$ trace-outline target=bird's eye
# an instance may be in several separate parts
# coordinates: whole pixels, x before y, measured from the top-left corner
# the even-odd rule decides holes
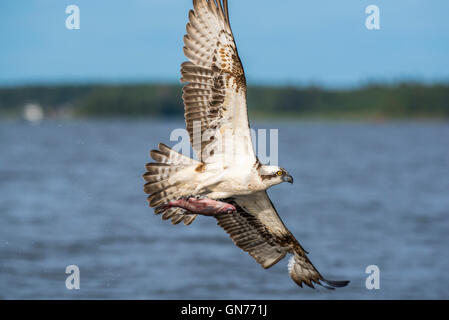
[[[282,176],[283,175],[283,171],[278,171],[277,174],[278,176]]]

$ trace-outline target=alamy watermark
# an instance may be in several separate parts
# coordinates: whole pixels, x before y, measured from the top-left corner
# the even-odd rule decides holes
[[[376,290],[380,289],[380,270],[378,266],[376,265],[370,265],[366,267],[365,272],[365,273],[370,275],[366,278],[365,285],[365,287],[369,290],[371,290],[376,289]]]
[[[207,129],[203,131],[201,125],[201,121],[194,121],[192,128],[192,140],[190,140],[189,132],[183,128],[179,128],[172,131],[170,135],[170,141],[178,141],[171,149],[193,159],[191,152],[191,143],[194,147],[202,145],[201,154],[196,154],[198,160],[207,163],[209,160],[214,161],[230,162],[237,161],[240,156],[250,154],[254,152],[262,164],[278,165],[279,157],[279,148],[278,144],[279,134],[279,130],[277,129],[261,129],[256,130],[252,129]]]
[[[78,6],[76,5],[70,5],[66,7],[65,13],[69,15],[66,19],[65,24],[66,28],[69,30],[79,30],[80,28],[80,10]]]
[[[365,12],[368,16],[365,21],[365,25],[368,30],[380,30],[380,10],[378,6],[376,5],[370,5],[366,7]]]
[[[66,267],[65,273],[70,275],[66,278],[65,285],[68,290],[72,290],[74,289],[79,290],[80,288],[80,270],[78,266],[76,265],[70,265]]]
[[[68,30],[80,30],[80,8],[76,5],[72,4],[67,6],[64,12],[68,15],[65,22],[65,25]],[[365,21],[365,25],[368,30],[380,30],[380,8],[376,5],[370,5],[366,7],[365,12],[368,16],[367,16]]]

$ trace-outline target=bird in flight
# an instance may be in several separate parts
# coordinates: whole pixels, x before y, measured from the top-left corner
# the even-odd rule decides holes
[[[307,257],[306,252],[282,221],[266,192],[268,188],[283,182],[293,183],[293,178],[284,168],[261,164],[253,151],[246,104],[246,78],[230,26],[227,0],[193,0],[194,9],[189,11],[189,21],[186,27],[187,33],[184,37],[184,52],[188,60],[181,65],[182,82],[186,83],[183,89],[186,125],[192,146],[199,160],[192,159],[173,150],[163,144],[159,144],[159,149],[149,152],[154,161],[146,165],[144,190],[148,195],[149,204],[165,220],[171,220],[174,225],[183,221],[185,225],[190,225],[198,215],[213,216],[237,246],[247,252],[265,269],[272,266],[289,254],[293,254],[287,266],[291,277],[301,288],[304,284],[314,288],[314,283],[330,289],[346,286],[349,281],[331,281],[323,278]]]

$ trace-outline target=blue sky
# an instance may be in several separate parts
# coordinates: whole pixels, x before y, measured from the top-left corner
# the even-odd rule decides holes
[[[430,82],[449,80],[449,1],[445,0],[306,0],[239,0],[229,0],[232,27],[250,84],[278,84],[342,86],[352,86],[371,81],[398,81],[408,79]],[[183,61],[182,44],[188,10],[192,7],[191,0],[68,0],[16,0],[12,1],[0,1],[0,85],[41,83],[126,82],[159,81],[176,83],[179,79],[179,65]],[[368,31],[365,26],[365,8],[373,3],[380,8],[381,30]],[[81,15],[81,30],[67,30],[65,26],[66,15],[65,8],[71,4],[79,5]]]

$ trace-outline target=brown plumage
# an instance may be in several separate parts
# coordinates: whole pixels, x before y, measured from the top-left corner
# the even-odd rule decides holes
[[[265,191],[261,191],[253,195],[224,200],[231,204],[237,208],[237,212],[230,214],[222,214],[215,216],[219,225],[229,234],[235,245],[247,252],[265,269],[270,267],[283,259],[288,252],[293,255],[289,263],[289,273],[291,277],[298,285],[302,287],[303,283],[313,288],[313,282],[329,289],[346,286],[349,282],[347,281],[331,281],[324,278],[316,269],[307,257],[306,252],[288,229],[284,225],[272,203]],[[264,222],[264,220],[270,221],[270,223]]]
[[[178,199],[182,195],[177,188],[177,184],[169,183],[169,178],[175,173],[187,165],[191,165],[197,162],[172,150],[167,146],[161,143],[158,150],[154,150],[150,151],[151,158],[157,162],[153,163],[147,163],[146,168],[147,172],[142,176],[146,182],[144,186],[144,192],[148,194],[148,200],[150,207],[157,207],[172,200]],[[195,219],[197,215],[180,208],[160,209],[156,208],[155,213],[162,214],[162,220],[171,220],[173,224],[177,224],[183,221],[185,225],[190,225]]]
[[[331,281],[324,279],[307,257],[306,252],[281,220],[266,192],[268,188],[282,182],[293,182],[293,178],[282,168],[261,164],[253,152],[246,105],[246,82],[244,70],[238,53],[229,21],[228,0],[193,0],[194,10],[189,11],[189,21],[186,27],[187,33],[184,38],[184,53],[189,60],[181,65],[182,82],[186,83],[183,89],[183,97],[185,108],[185,119],[192,146],[198,157],[199,162],[184,156],[160,143],[159,150],[150,151],[150,156],[155,162],[146,165],[145,182],[144,190],[148,195],[149,204],[165,220],[171,220],[174,225],[183,221],[187,225],[193,222],[198,213],[214,212],[218,225],[228,233],[235,244],[248,253],[264,268],[268,268],[275,264],[288,254],[292,254],[289,264],[289,275],[300,287],[305,284],[311,287],[318,284],[330,289],[346,286],[349,281]],[[233,207],[236,212],[224,214],[213,211],[225,203]],[[199,206],[203,202],[212,205],[208,210],[200,212]],[[215,134],[231,131],[230,138]],[[201,196],[209,200],[199,200],[191,196]],[[232,142],[230,149],[224,142]],[[225,149],[215,148],[223,144]],[[214,133],[208,137],[210,130]],[[231,157],[219,157],[223,155]]]
[[[221,1],[193,0],[194,10],[189,11],[189,21],[186,28],[187,33],[184,37],[184,52],[189,61],[181,65],[182,82],[187,82],[183,89],[183,97],[185,108],[185,116],[186,126],[190,136],[193,148],[199,157],[205,159],[211,155],[201,153],[207,145],[216,141],[193,141],[195,126],[202,136],[206,130],[220,128],[233,112],[232,108],[239,108],[233,103],[238,95],[246,100],[246,81],[244,71],[239,57],[230,26],[227,0],[222,5]]]

